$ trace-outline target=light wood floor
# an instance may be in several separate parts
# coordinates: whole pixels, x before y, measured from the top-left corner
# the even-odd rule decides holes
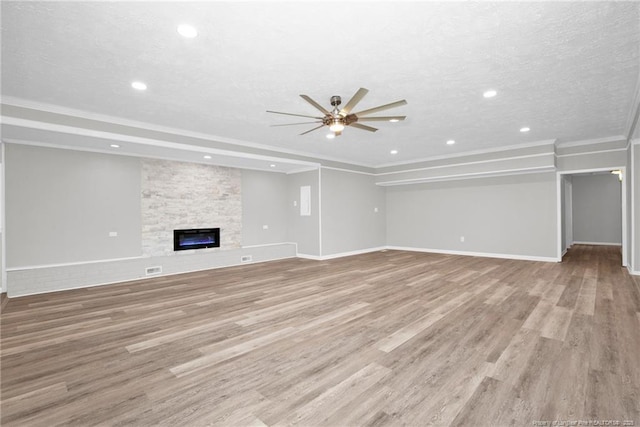
[[[1,316],[1,421],[3,426],[106,425],[246,426],[279,425],[453,425],[457,426],[534,425],[536,421],[589,420],[640,421],[640,286],[620,265],[619,248],[575,246],[560,264],[387,251],[322,262],[294,259],[9,300]]]

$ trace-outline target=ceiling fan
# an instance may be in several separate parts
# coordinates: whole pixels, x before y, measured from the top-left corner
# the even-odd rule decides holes
[[[389,116],[367,117],[368,115],[407,104],[407,100],[402,100],[358,112],[352,113],[353,108],[357,105],[368,92],[366,88],[360,88],[346,104],[343,108],[339,108],[342,102],[341,96],[332,96],[330,102],[333,109],[329,111],[308,96],[303,94],[299,95],[323,114],[322,116],[314,116],[282,112],[267,110],[268,113],[287,115],[315,119],[314,121],[273,125],[271,127],[300,125],[305,124],[320,123],[320,125],[302,133],[299,135],[304,135],[321,128],[327,125],[333,134],[328,134],[329,138],[341,135],[343,130],[347,126],[376,133],[378,129],[373,127],[361,124],[361,122],[384,121],[396,122],[405,119],[407,116]]]

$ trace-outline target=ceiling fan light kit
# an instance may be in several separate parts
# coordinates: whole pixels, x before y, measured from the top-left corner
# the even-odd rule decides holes
[[[379,129],[365,125],[357,122],[372,121],[384,121],[397,122],[406,118],[406,116],[364,117],[375,113],[407,104],[407,100],[402,100],[354,113],[351,113],[352,109],[357,105],[368,92],[366,88],[360,88],[341,110],[339,107],[342,103],[341,97],[336,95],[330,98],[330,104],[334,108],[330,111],[326,109],[307,95],[301,94],[302,98],[318,110],[323,113],[323,116],[313,116],[267,110],[268,113],[287,115],[315,119],[313,122],[303,122],[272,125],[273,127],[282,126],[288,126],[315,123],[319,125],[300,134],[304,135],[326,126],[328,126],[334,137],[341,135],[345,127],[351,127],[371,132],[375,132]]]

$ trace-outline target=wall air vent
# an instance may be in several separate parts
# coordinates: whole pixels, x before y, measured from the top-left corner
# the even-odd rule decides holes
[[[148,267],[145,269],[145,273],[147,276],[152,275],[158,274],[162,273],[162,267],[160,266],[156,266],[152,267]]]

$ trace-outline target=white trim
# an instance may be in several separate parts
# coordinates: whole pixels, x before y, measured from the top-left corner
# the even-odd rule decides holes
[[[374,165],[356,163],[350,160],[336,158],[308,153],[302,151],[286,149],[258,143],[219,136],[198,132],[164,126],[117,117],[78,110],[51,104],[44,103],[8,96],[2,96],[2,104],[23,108],[38,110],[51,113],[71,116],[84,119],[99,121],[109,124],[134,127],[141,129],[175,135],[212,141],[244,147],[261,149],[278,153],[308,157],[314,159],[319,159],[341,163],[352,164],[357,166],[374,168]],[[10,116],[1,116],[3,122]]]
[[[42,130],[59,133],[103,139],[110,141],[119,141],[137,144],[178,150],[182,151],[212,154],[229,157],[255,160],[259,160],[267,162],[278,162],[305,166],[318,165],[318,163],[293,159],[228,150],[212,148],[204,146],[178,143],[148,138],[138,137],[115,133],[55,124],[11,117],[6,117],[2,116],[3,124],[7,124],[13,126]],[[80,146],[75,150],[83,150]],[[147,157],[145,156],[139,155],[139,157]],[[50,146],[54,144],[46,144]]]
[[[630,275],[639,276],[640,276],[640,271],[636,271],[632,269],[630,268],[632,267],[627,266],[627,269]]]
[[[1,287],[0,292],[6,293],[8,289],[6,264],[7,260],[6,241],[6,222],[5,218],[6,206],[6,196],[5,198],[6,180],[5,169],[6,161],[5,144],[0,142],[1,163],[0,164],[1,183],[0,190],[1,205],[0,216],[0,227],[2,234],[0,245],[1,245],[2,254],[1,259],[2,267],[0,270]]]
[[[479,155],[507,151],[530,148],[548,145],[555,145],[557,139],[549,139],[551,140],[546,140],[523,144],[513,145],[468,151],[459,153],[435,156],[411,160],[383,164],[375,166],[375,169],[379,169],[384,168],[431,161],[442,160],[461,157]]]
[[[640,119],[640,74],[636,82],[636,86],[634,96],[632,102],[630,111],[626,123],[626,139],[630,139],[635,131],[635,129]]]
[[[556,148],[567,148],[581,146],[597,144],[614,142],[625,141],[628,139],[622,135],[616,135],[614,136],[606,137],[584,140],[561,142],[556,143]]]
[[[630,181],[631,191],[631,200],[629,201],[631,204],[631,220],[630,222],[631,238],[630,259],[628,261],[628,265],[632,270],[636,268],[635,256],[636,252],[636,247],[635,249],[636,242],[635,231],[636,223],[635,200],[635,176],[637,172],[635,165],[635,149],[632,143],[630,147],[631,165],[631,171],[628,171],[626,175],[623,179]]]
[[[561,193],[562,189],[562,178],[561,173],[556,173],[556,204],[557,202],[556,211],[556,217],[557,225],[556,223],[557,241],[557,255],[559,262],[562,262],[562,232],[563,234],[562,225],[562,218],[563,210]]]
[[[297,253],[297,257],[299,258],[313,260],[321,261],[323,260],[322,257],[316,255],[312,255],[300,253]]]
[[[419,252],[453,255],[480,257],[495,258],[542,262],[559,262],[559,259],[555,257],[549,257],[535,256],[511,254],[505,254],[489,253],[451,250],[435,249],[394,246],[386,246],[386,249],[391,250],[395,250]]]
[[[619,242],[594,242],[578,241],[574,241],[572,245],[583,245],[604,246],[617,246],[621,247],[623,245]]]
[[[565,248],[562,253],[561,255],[561,259],[567,254],[568,250],[568,248]]]
[[[244,165],[240,166],[236,165],[229,165],[225,162],[218,159],[204,160],[200,158],[196,159],[185,159],[174,157],[135,153],[119,150],[115,151],[106,149],[101,149],[90,147],[82,147],[59,144],[53,144],[9,138],[3,138],[2,141],[11,144],[47,148],[68,150],[131,157],[142,159],[152,159],[199,164],[224,167],[233,169],[248,170],[253,170],[265,172],[291,174],[314,170],[318,168],[320,164],[308,167],[289,170],[275,170],[267,166],[263,168]],[[281,164],[287,161],[273,160],[271,162],[275,161]]]
[[[294,258],[297,256],[294,255],[260,261],[244,262],[219,266],[215,266],[179,272],[158,274],[154,274],[153,276],[142,276],[129,279],[116,281],[70,287],[51,290],[39,291],[16,295],[12,295],[11,298],[18,298],[27,296],[52,293],[80,289],[116,284],[120,284],[130,282],[155,279],[161,277],[173,276],[182,274],[186,274],[210,270],[255,264]]]
[[[318,170],[318,222],[319,254],[321,258],[322,256],[322,199],[322,170],[321,166]]]
[[[288,244],[295,245],[297,249],[297,243],[293,242],[281,242],[277,243],[259,244],[255,245],[241,246],[242,249],[247,249],[264,247],[275,246],[286,245]]]
[[[493,163],[497,162],[530,158],[546,156],[553,156],[556,154],[552,152],[548,152],[546,153],[542,153],[527,155],[498,158],[487,160],[481,160],[468,162],[458,163],[451,163],[443,165],[430,166],[413,169],[409,169],[398,171],[378,173],[376,176],[380,176],[413,172],[435,169],[452,168],[452,167],[472,165],[478,164]]]
[[[559,154],[561,155],[556,154],[556,157],[560,158],[578,156],[584,155],[599,154],[610,152],[626,151],[627,147],[624,148],[610,149],[609,149],[597,151],[581,152],[577,153],[565,154]]]
[[[138,256],[136,257],[128,257],[108,259],[84,261],[64,263],[44,264],[40,265],[24,266],[14,267],[5,269],[7,272],[22,271],[35,270],[39,269],[54,268],[74,266],[88,265],[105,263],[112,262],[126,261],[143,259],[151,257],[147,256]]]
[[[378,247],[364,249],[351,251],[332,254],[327,255],[320,257],[322,261],[323,260],[328,260],[358,255],[385,250],[388,248],[385,246]]]
[[[634,138],[629,141],[631,145],[636,145],[640,144],[640,138]]]
[[[513,169],[507,169],[500,171],[479,172],[453,175],[447,175],[424,178],[417,178],[401,180],[391,181],[376,182],[376,185],[383,186],[414,184],[442,181],[465,179],[471,177],[483,177],[481,178],[495,177],[533,173],[555,172],[555,166],[538,166],[536,167]]]
[[[361,171],[345,169],[343,168],[339,168],[327,166],[322,165],[321,168],[326,169],[344,172],[350,173],[361,174],[371,176],[377,176],[381,174],[379,174]]]
[[[314,165],[316,166],[311,166],[306,168],[302,168],[289,171],[286,172],[287,175],[306,172],[312,171],[318,169],[322,165],[318,164]]]
[[[10,272],[19,271],[24,271],[42,269],[75,266],[81,266],[113,262],[127,261],[145,259],[156,258],[156,256],[140,255],[142,256],[116,258],[110,259],[94,260],[73,262],[36,265],[7,268],[6,271]],[[287,245],[296,245],[297,250],[297,244],[293,242],[280,242],[282,243],[258,244],[260,245],[241,246],[240,249],[247,249],[263,247]],[[197,252],[185,251],[187,253],[172,255],[162,255],[158,257],[171,256],[186,256],[200,253]],[[223,250],[204,250],[206,251],[201,253],[223,253],[227,251]],[[241,264],[247,264],[246,262]]]

